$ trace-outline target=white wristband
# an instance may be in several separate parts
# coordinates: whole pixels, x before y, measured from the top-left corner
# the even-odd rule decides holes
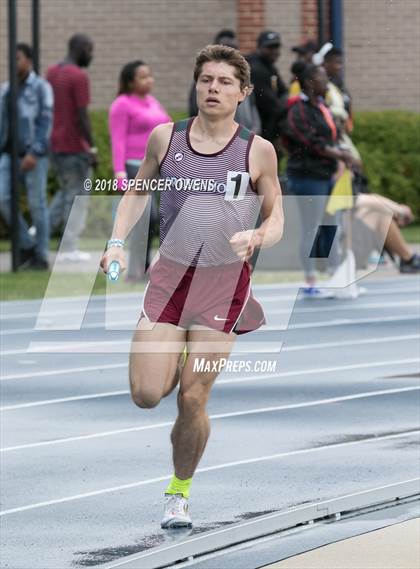
[[[106,250],[110,249],[112,247],[116,247],[123,248],[124,246],[125,241],[122,239],[109,239],[106,245]]]

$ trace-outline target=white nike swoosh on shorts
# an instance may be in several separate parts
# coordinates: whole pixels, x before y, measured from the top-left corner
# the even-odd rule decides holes
[[[227,318],[221,318],[216,315],[215,317],[214,315],[214,320],[219,321],[226,321],[229,319]]]

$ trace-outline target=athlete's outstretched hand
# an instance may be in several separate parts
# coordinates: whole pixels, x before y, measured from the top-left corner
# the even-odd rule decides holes
[[[104,273],[107,274],[109,269],[110,264],[114,261],[116,261],[120,264],[120,268],[121,272],[125,270],[127,266],[126,254],[122,247],[111,247],[105,252],[100,262],[100,266]]]
[[[257,246],[256,239],[254,234],[254,230],[249,230],[235,233],[230,240],[230,244],[233,250],[236,254],[241,260],[247,260],[251,258],[254,252],[255,247]]]

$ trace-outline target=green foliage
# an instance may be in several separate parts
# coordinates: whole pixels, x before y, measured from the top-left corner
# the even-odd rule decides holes
[[[420,216],[420,115],[412,112],[400,111],[383,111],[379,112],[360,112],[355,115],[355,127],[352,138],[362,156],[365,172],[369,179],[369,186],[372,191],[390,198],[398,202],[409,204],[418,219]]]
[[[95,174],[97,178],[105,179],[109,179],[113,177],[112,162],[111,148],[109,132],[108,117],[108,112],[104,110],[95,110],[90,112],[90,116],[95,144],[98,149],[99,165]]]

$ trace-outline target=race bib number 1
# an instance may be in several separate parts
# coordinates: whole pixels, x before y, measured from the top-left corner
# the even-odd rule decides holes
[[[225,196],[225,200],[229,201],[233,201],[242,200],[245,196],[250,177],[249,173],[245,172],[228,171],[227,176],[226,189]]]

